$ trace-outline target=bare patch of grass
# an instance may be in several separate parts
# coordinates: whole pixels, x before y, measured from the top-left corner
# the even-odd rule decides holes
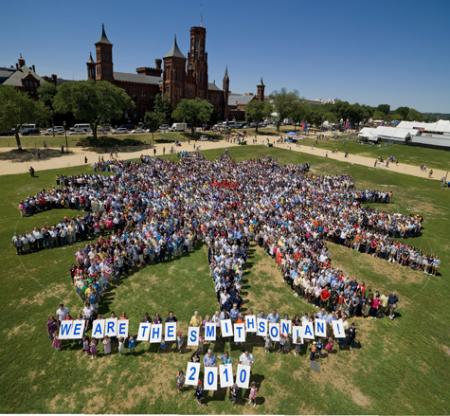
[[[34,305],[41,306],[45,304],[49,299],[55,298],[59,301],[66,295],[68,290],[67,286],[63,283],[56,283],[47,287],[33,296],[31,297],[22,298],[20,301],[20,305]]]

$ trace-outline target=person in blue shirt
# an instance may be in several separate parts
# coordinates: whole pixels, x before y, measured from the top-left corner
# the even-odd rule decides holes
[[[272,311],[272,312],[268,314],[267,318],[270,324],[271,323],[278,323],[280,319],[280,317],[277,311],[275,310]]]
[[[238,305],[235,303],[234,305],[233,303],[233,308],[229,312],[231,320],[234,322],[235,322],[238,317],[239,313]]]
[[[212,349],[208,349],[207,353],[204,357],[203,362],[205,367],[212,367],[216,365],[216,358],[214,354],[213,353]]]
[[[228,352],[225,352],[221,357],[222,364],[232,364],[232,360],[231,357],[230,357]]]

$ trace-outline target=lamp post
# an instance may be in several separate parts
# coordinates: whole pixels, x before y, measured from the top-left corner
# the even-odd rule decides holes
[[[68,149],[67,133],[66,128],[66,121],[63,122],[64,130],[65,140],[66,148],[66,152]]]

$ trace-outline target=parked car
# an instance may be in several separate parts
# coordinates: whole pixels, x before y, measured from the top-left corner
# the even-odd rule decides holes
[[[210,140],[208,136],[204,135],[201,135],[199,139],[201,141],[208,141]]]
[[[113,134],[128,134],[129,132],[130,131],[126,128],[124,127],[120,127],[118,128],[114,130],[113,129]]]
[[[168,131],[170,127],[168,124],[161,124],[163,125],[159,126],[159,130],[162,131]]]
[[[32,124],[28,123],[26,124],[22,124],[22,125],[19,130],[19,133],[24,136],[29,135],[38,135],[40,134],[40,130],[38,129],[36,124]]]
[[[54,126],[53,128],[49,128],[46,130],[45,130],[43,134],[46,135],[54,135],[52,134],[59,135],[63,135],[65,132],[65,130],[63,126]]]
[[[105,134],[109,132],[111,132],[111,126],[107,125],[103,126],[98,126],[97,131],[98,129],[98,132]]]
[[[181,132],[186,130],[187,128],[187,123],[173,123],[171,127],[170,126],[169,131],[177,132]]]
[[[131,123],[123,123],[125,124],[121,124],[118,128],[123,128],[128,130],[129,131],[133,130],[135,127],[135,125]]]
[[[142,128],[138,128],[131,130],[130,134],[131,133],[132,134],[140,134],[148,132],[144,129]]]

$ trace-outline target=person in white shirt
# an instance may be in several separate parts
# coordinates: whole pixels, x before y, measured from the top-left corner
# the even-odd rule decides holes
[[[247,350],[246,350],[240,355],[239,360],[240,364],[252,366],[254,362],[254,358],[252,354]]]
[[[56,310],[56,314],[59,321],[60,321],[64,320],[69,313],[69,309],[62,304],[60,304],[58,309]]]

